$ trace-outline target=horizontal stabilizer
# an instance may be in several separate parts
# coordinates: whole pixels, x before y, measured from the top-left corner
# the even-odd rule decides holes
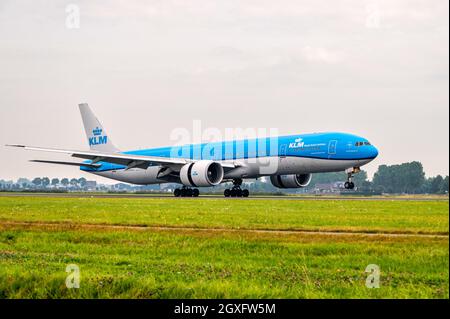
[[[30,162],[45,163],[51,164],[66,165],[82,167],[93,168],[97,168],[101,166],[100,164],[96,164],[80,163],[71,162],[57,161],[39,160],[30,160]]]

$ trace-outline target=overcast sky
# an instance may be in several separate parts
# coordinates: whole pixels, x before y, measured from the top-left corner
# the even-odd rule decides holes
[[[244,0],[162,0],[154,1],[120,0],[96,1],[0,0],[0,179],[41,176],[93,178],[73,168],[27,163],[28,159],[68,159],[64,157],[5,148],[3,144],[12,143],[75,149],[88,149],[77,104],[87,101],[103,123],[116,145],[124,150],[174,144],[169,135],[177,127],[192,130],[192,120],[201,120],[203,128],[215,127],[224,132],[225,128],[278,128],[280,135],[324,131],[342,131],[363,135],[379,148],[380,156],[365,168],[371,176],[380,164],[393,164],[416,160],[421,161],[428,176],[449,173],[449,33],[448,0],[369,1],[355,0],[302,1]],[[76,17],[77,8],[80,14],[79,25]]]

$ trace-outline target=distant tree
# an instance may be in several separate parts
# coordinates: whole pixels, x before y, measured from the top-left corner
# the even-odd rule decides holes
[[[43,179],[42,177],[42,185],[43,187],[47,187],[50,183],[50,179],[48,177],[44,177]]]
[[[78,179],[78,183],[82,188],[86,186],[87,180],[83,177]]]
[[[25,178],[19,178],[17,181],[18,184],[22,185],[26,184],[24,185],[29,185],[31,183],[29,179]]]
[[[34,184],[37,188],[37,186],[41,186],[42,182],[42,179],[38,177],[37,177],[33,179],[32,184]]]
[[[386,165],[380,165],[377,171],[374,175],[373,180],[374,188],[379,189],[380,189],[384,192],[392,192],[393,188],[393,184],[392,181],[393,179],[390,172],[390,168]]]
[[[68,178],[64,178],[61,180],[61,184],[65,187],[69,185],[69,183],[70,183]]]
[[[421,191],[425,182],[425,175],[422,164],[419,162],[412,162],[408,163],[404,163],[399,165],[393,165],[389,166],[385,165],[380,165],[376,173],[374,174],[373,183],[375,189],[380,189],[384,192],[391,193],[416,193]]]
[[[74,178],[73,177],[70,181],[70,184],[75,187],[78,185],[78,179]]]
[[[413,193],[417,192],[425,181],[425,173],[423,169],[423,165],[419,162],[415,161],[414,162],[403,164],[404,165],[405,165],[404,169],[406,172],[406,184],[404,190],[408,193]]]
[[[58,178],[53,178],[51,181],[51,185],[53,186],[57,186],[60,182]]]
[[[437,176],[431,179],[429,186],[429,193],[435,194],[440,193],[441,188],[443,181],[444,183],[444,179],[441,175],[437,175]]]
[[[435,178],[426,178],[420,190],[420,193],[424,193],[426,194],[431,193],[431,185],[434,179]]]
[[[354,182],[356,186],[360,186],[364,184],[368,181],[368,179],[367,172],[363,170],[362,169],[359,173],[355,174],[353,178],[353,182]]]
[[[439,193],[444,194],[448,194],[449,190],[449,176],[447,175],[443,180],[441,184],[441,186],[439,192]]]

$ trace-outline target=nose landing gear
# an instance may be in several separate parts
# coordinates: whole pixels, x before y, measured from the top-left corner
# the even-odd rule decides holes
[[[180,189],[180,188],[175,189],[174,194],[175,197],[198,197],[199,195],[199,190],[194,188],[194,189],[184,186]]]
[[[353,190],[355,187],[355,185],[353,181],[352,182],[353,176],[354,174],[360,172],[360,168],[359,167],[355,167],[346,170],[347,176],[347,180],[344,184],[344,188],[346,189]]]
[[[233,182],[233,187],[230,189],[225,189],[224,194],[225,197],[248,197],[249,195],[249,191],[246,189],[241,189],[242,181],[242,179],[234,179]]]
[[[344,188],[347,189],[353,190],[355,186],[353,182],[352,181],[348,181],[344,183]]]

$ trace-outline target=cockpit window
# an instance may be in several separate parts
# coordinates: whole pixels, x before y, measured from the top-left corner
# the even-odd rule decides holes
[[[367,141],[363,142],[361,141],[359,141],[355,143],[355,146],[358,147],[365,145],[367,146],[371,145],[371,143]]]

